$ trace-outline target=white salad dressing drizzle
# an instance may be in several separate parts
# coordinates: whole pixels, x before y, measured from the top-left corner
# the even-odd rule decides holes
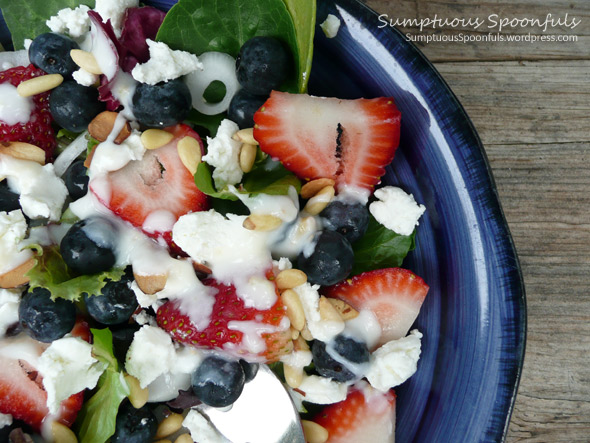
[[[118,56],[113,43],[103,30],[98,28],[96,24],[91,20],[91,33],[93,45],[91,51],[95,58],[101,70],[108,80],[112,80],[117,72],[118,68]]]
[[[23,97],[18,94],[17,89],[18,88],[7,82],[0,84],[0,96],[3,98],[0,101],[0,121],[2,121],[8,125],[24,124],[29,121],[34,105],[33,101],[31,97]]]

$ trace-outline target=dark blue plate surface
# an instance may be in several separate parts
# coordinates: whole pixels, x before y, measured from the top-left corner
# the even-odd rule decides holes
[[[418,229],[416,250],[408,257],[405,266],[422,276],[431,288],[416,324],[424,334],[422,355],[417,373],[398,390],[397,415],[397,442],[458,442],[501,441],[506,433],[520,375],[525,345],[526,321],[524,288],[514,247],[501,209],[491,173],[480,141],[467,115],[444,81],[424,56],[397,31],[383,25],[374,12],[355,0],[318,0],[318,24],[331,12],[343,23],[335,39],[326,39],[318,27],[310,93],[344,98],[392,96],[402,113],[402,134],[400,147],[384,180],[385,184],[400,185],[428,208]],[[167,9],[175,1],[150,1],[154,5]]]

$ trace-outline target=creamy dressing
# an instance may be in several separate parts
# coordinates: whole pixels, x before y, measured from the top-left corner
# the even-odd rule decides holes
[[[2,121],[8,125],[24,124],[28,122],[34,109],[34,105],[32,97],[23,97],[18,94],[17,89],[18,88],[7,82],[0,84],[0,97],[3,97],[0,101],[0,121]]]

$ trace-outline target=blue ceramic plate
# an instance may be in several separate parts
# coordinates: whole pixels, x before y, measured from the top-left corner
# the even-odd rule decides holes
[[[310,88],[312,94],[346,98],[392,96],[402,113],[402,133],[400,147],[384,180],[385,184],[400,185],[428,208],[418,229],[416,250],[408,257],[405,266],[424,278],[431,288],[416,324],[424,334],[422,355],[417,373],[398,390],[397,415],[397,442],[458,442],[501,441],[506,433],[520,375],[525,343],[526,321],[524,290],[518,262],[482,145],[466,113],[446,84],[426,58],[396,30],[388,27],[382,28],[377,14],[355,0],[318,0],[318,24],[330,13],[340,18],[342,25],[335,39],[326,39],[318,27]],[[167,9],[175,1],[153,1],[148,3]]]

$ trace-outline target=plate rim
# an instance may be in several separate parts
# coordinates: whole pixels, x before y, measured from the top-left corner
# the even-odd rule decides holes
[[[525,355],[527,334],[527,311],[526,292],[521,265],[510,229],[502,206],[491,166],[481,139],[470,117],[452,89],[434,65],[412,41],[408,41],[398,27],[386,26],[384,28],[368,29],[378,40],[390,33],[389,39],[403,42],[418,70],[437,91],[446,95],[444,102],[451,103],[455,111],[449,119],[456,128],[459,118],[467,128],[459,130],[465,139],[461,144],[470,145],[475,153],[480,156],[483,168],[480,173],[488,183],[485,192],[486,200],[479,205],[491,214],[497,213],[493,218],[496,231],[506,233],[498,241],[499,248],[503,251],[505,257],[510,258],[515,268],[505,276],[513,307],[518,307],[518,315],[513,316],[516,322],[513,329],[517,342],[510,352],[514,357],[511,371],[497,383],[497,391],[502,391],[506,394],[500,403],[490,414],[489,428],[497,424],[500,428],[499,438],[501,442],[506,439],[521,379]],[[349,12],[353,7],[359,15],[370,16],[376,21],[381,14],[360,0],[317,0],[343,5]],[[501,382],[510,379],[508,387]],[[420,91],[432,101],[426,91]],[[502,412],[500,421],[497,412]]]

